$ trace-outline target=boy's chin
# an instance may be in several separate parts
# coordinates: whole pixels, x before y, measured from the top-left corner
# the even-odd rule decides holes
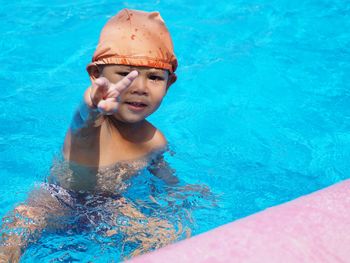
[[[121,116],[117,113],[111,116],[115,119],[120,122],[130,124],[136,124],[141,122],[145,120],[146,116],[137,116],[133,115],[127,116]]]

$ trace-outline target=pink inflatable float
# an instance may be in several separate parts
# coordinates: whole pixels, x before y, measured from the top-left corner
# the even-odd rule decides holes
[[[136,263],[152,263],[177,262],[184,263],[205,262],[209,263],[222,262],[267,262],[271,263],[306,262],[350,262],[350,179],[281,205],[270,208],[258,213],[220,227],[205,233],[133,259],[129,262]]]

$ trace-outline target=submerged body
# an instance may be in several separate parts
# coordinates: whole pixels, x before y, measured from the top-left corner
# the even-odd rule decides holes
[[[50,175],[47,179],[47,183],[43,183],[32,192],[26,202],[16,207],[15,212],[4,219],[2,229],[4,245],[0,246],[0,262],[17,262],[27,245],[38,238],[42,230],[56,231],[63,228],[64,231],[70,230],[79,233],[87,230],[94,231],[98,226],[100,235],[108,237],[115,235],[123,235],[123,243],[129,242],[134,244],[134,251],[120,251],[121,257],[128,257],[138,255],[163,246],[182,238],[183,234],[182,228],[158,216],[147,215],[141,212],[134,201],[124,197],[123,193],[128,190],[132,179],[146,169],[173,184],[178,181],[162,158],[162,152],[159,148],[157,151],[152,151],[142,157],[131,160],[121,160],[113,164],[102,166],[89,166],[65,159],[65,157],[57,159],[53,164]],[[120,224],[120,219],[127,220],[127,224]],[[15,230],[15,234],[11,234],[11,230]],[[6,260],[1,260],[4,255]],[[101,130],[105,126],[101,125]]]

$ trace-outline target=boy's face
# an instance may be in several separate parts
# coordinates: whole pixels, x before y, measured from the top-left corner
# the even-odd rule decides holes
[[[120,98],[120,103],[117,112],[113,116],[120,121],[130,123],[136,123],[143,120],[158,109],[167,91],[169,74],[167,70],[145,67],[140,67],[121,65],[104,65],[100,70],[100,76],[107,78],[112,83],[116,83],[124,78],[129,73],[133,70],[137,70],[139,75],[131,84],[128,88],[121,93]]]

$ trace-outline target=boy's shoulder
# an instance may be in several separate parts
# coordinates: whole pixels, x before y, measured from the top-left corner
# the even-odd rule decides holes
[[[156,127],[151,124],[152,123],[147,123],[149,131],[154,135],[152,137],[151,135],[150,141],[149,139],[147,143],[152,149],[152,151],[162,150],[166,148],[167,146],[167,142],[166,138],[162,132]]]
[[[153,143],[155,150],[165,150],[167,146],[167,142],[166,138],[163,133],[159,130],[157,129],[156,133],[155,134]]]

